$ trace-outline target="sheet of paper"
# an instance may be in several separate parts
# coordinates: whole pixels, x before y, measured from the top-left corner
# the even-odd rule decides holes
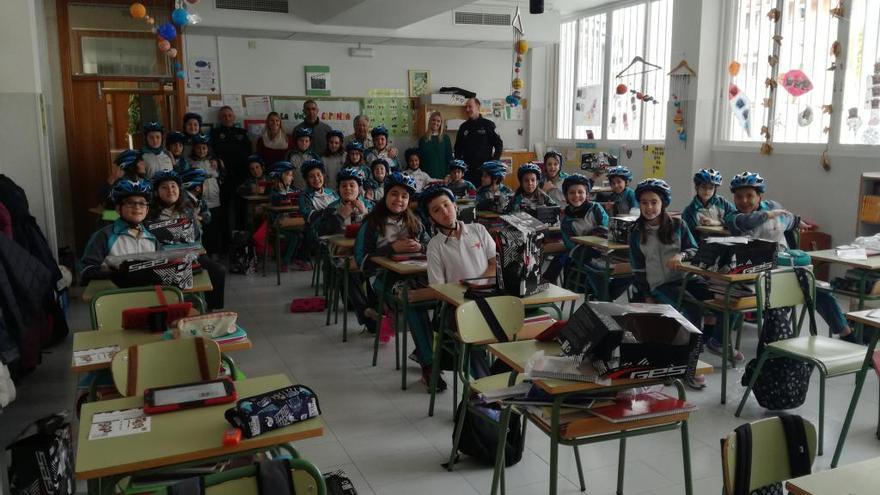
[[[246,115],[256,117],[265,118],[268,113],[271,112],[271,101],[269,96],[244,96],[244,102]]]
[[[864,248],[852,247],[845,247],[836,249],[836,254],[839,258],[849,260],[867,260],[867,253]]]
[[[398,262],[406,265],[410,265],[420,267],[427,267],[427,261],[419,260],[406,260]]]
[[[117,411],[105,413],[100,413],[93,416],[89,434],[89,440],[93,440],[116,437],[149,432],[151,429],[151,417],[145,414],[142,408],[137,408],[133,409]]]
[[[220,90],[218,82],[217,71],[218,66],[216,58],[210,57],[193,56],[188,58],[188,68],[186,76],[187,80],[187,90],[192,93],[213,94],[217,94]]]
[[[187,97],[187,111],[202,114],[206,112],[209,107],[208,98],[207,96],[189,95]]]
[[[242,98],[241,94],[228,94],[224,93],[221,100],[224,106],[228,106],[232,108],[236,115],[238,116],[244,115],[244,109],[242,105]]]
[[[733,236],[729,237],[710,237],[706,239],[706,243],[715,243],[738,244],[748,244],[750,240],[748,237],[742,236]]]
[[[119,350],[119,346],[117,345],[82,350],[73,352],[73,360],[75,366],[85,366],[94,364],[109,363],[111,362],[113,357]]]

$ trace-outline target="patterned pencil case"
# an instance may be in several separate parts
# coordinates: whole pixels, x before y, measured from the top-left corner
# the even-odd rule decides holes
[[[259,395],[242,399],[237,402],[235,406],[225,411],[225,418],[234,427],[240,428],[245,437],[249,438],[319,416],[320,410],[318,399],[314,391],[303,385],[297,384]]]

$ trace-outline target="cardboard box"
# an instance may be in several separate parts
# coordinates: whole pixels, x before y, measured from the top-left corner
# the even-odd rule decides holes
[[[861,205],[859,215],[860,221],[868,223],[880,224],[880,196],[872,195],[864,195],[861,199]]]
[[[628,244],[630,235],[635,227],[638,216],[627,215],[625,216],[614,216],[609,219],[609,232],[608,236],[610,240],[622,244]]]
[[[738,274],[755,273],[775,268],[777,246],[776,242],[758,239],[734,238],[710,238],[700,246],[694,258],[690,260],[693,265],[706,270],[729,274]]]

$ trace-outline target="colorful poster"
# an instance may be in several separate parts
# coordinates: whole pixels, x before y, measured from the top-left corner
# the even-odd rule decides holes
[[[271,101],[269,96],[245,96],[244,99],[245,111],[247,116],[258,117],[265,118],[267,114],[271,112]]]
[[[305,83],[306,95],[311,96],[327,96],[331,95],[330,66],[304,66],[305,76]]]
[[[342,130],[346,135],[354,133],[353,120],[361,111],[361,106],[359,100],[317,100],[319,119],[335,129]],[[281,97],[272,97],[272,108],[281,115],[283,125],[287,132],[291,132],[294,127],[304,120],[303,108],[304,98],[292,99]]]
[[[664,146],[648,145],[643,148],[643,178],[657,178],[661,179],[665,178],[665,167],[666,163]]]
[[[380,125],[384,125],[389,131],[391,135],[408,135],[414,133],[415,123],[415,111],[412,100],[404,97],[405,98],[368,98],[364,100],[364,114],[368,116],[373,126]]]
[[[217,60],[214,58],[193,56],[188,59],[188,65],[186,77],[186,84],[187,92],[195,94],[219,94],[220,90],[217,74]]]

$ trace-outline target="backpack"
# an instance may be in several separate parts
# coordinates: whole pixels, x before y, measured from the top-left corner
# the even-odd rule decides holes
[[[229,253],[229,272],[237,274],[251,275],[256,272],[256,267],[257,259],[255,243],[250,233],[246,231],[234,231],[230,242]]]
[[[504,293],[517,297],[525,297],[542,291],[547,288],[547,284],[542,282],[543,246],[547,226],[525,212],[519,212],[508,215],[502,215],[501,218],[506,225],[498,232],[496,237],[498,268],[496,275],[499,289]]]
[[[71,446],[71,428],[67,418],[68,413],[65,411],[39,419],[27,426],[7,448],[11,461],[8,470],[11,493],[15,495],[72,495],[75,490],[73,474],[73,458],[74,452]]]
[[[357,492],[349,477],[341,469],[333,472],[324,474],[324,479],[326,487],[326,491],[327,495],[357,495]]]
[[[760,406],[770,410],[782,410],[796,408],[804,403],[809,387],[809,381],[814,365],[784,357],[776,357],[765,362],[760,374],[755,383],[752,391]],[[759,340],[756,359],[749,360],[741,381],[742,386],[747,386],[757,365],[757,360],[765,350],[766,345],[776,341],[797,337],[794,325],[794,307],[764,309],[762,331]],[[804,295],[805,301],[810,311],[810,326],[811,334],[815,334],[816,323],[813,313],[814,303],[808,289],[805,269],[799,267],[794,269]],[[765,280],[765,301],[769,301],[771,277],[767,276]]]

